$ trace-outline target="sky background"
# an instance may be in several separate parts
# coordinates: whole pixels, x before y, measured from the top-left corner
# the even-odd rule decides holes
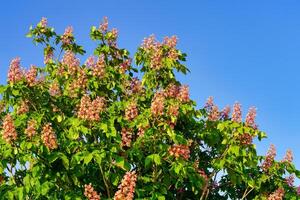
[[[188,55],[186,64],[192,72],[184,77],[180,75],[180,80],[189,85],[192,98],[197,102],[199,106],[203,106],[208,96],[214,96],[216,103],[221,107],[238,101],[243,105],[244,116],[250,106],[256,106],[258,110],[258,122],[260,129],[268,133],[268,138],[257,145],[260,153],[265,154],[270,144],[274,143],[278,151],[277,159],[281,159],[288,148],[292,149],[295,155],[295,165],[300,169],[300,115],[299,91],[300,55],[300,1],[282,0],[221,1],[207,0],[182,1],[166,0],[155,1],[133,0],[121,1],[105,0],[86,1],[66,0],[38,1],[30,0],[22,1],[12,0],[1,2],[0,11],[0,83],[4,84],[9,63],[12,58],[20,56],[22,60],[22,65],[26,67],[32,64],[41,65],[43,60],[41,48],[34,46],[30,39],[25,37],[30,25],[38,23],[43,16],[47,17],[49,26],[53,26],[58,33],[63,33],[66,26],[72,25],[78,43],[84,46],[87,51],[87,55],[92,54],[92,50],[95,44],[89,40],[89,31],[92,24],[97,26],[104,16],[108,16],[110,28],[115,27],[119,29],[119,46],[129,49],[132,56],[144,37],[153,33],[160,39],[168,35],[177,35],[179,39],[179,48]]]

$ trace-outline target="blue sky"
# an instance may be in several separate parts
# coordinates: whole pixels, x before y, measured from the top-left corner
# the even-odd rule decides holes
[[[278,152],[277,158],[281,159],[288,148],[294,150],[296,166],[300,169],[300,149],[298,148],[300,135],[299,75],[300,71],[300,2],[295,0],[277,1],[266,0],[238,1],[231,0],[225,1],[201,0],[187,1],[162,0],[152,1],[112,1],[88,0],[82,1],[68,0],[36,1],[32,0],[24,1],[1,1],[0,12],[0,63],[1,69],[0,83],[5,83],[7,68],[11,59],[17,56],[21,56],[23,66],[42,63],[42,55],[41,48],[36,48],[25,35],[30,25],[35,24],[44,16],[48,18],[49,25],[54,26],[57,32],[62,33],[67,25],[73,25],[76,39],[90,54],[94,45],[88,38],[90,26],[99,24],[103,16],[109,16],[110,27],[118,27],[120,35],[119,46],[128,48],[132,54],[143,39],[153,33],[161,39],[166,35],[176,34],[179,38],[179,48],[188,54],[187,65],[192,72],[185,77],[179,77],[183,82],[190,85],[192,98],[197,101],[199,105],[203,105],[208,96],[214,96],[217,104],[221,107],[227,104],[232,104],[237,100],[242,104],[245,114],[250,106],[255,105],[258,109],[258,123],[261,129],[267,132],[269,138],[258,144],[258,151],[264,154],[271,143],[276,145]]]

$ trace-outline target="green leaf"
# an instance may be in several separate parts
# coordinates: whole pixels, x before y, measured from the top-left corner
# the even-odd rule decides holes
[[[87,152],[84,158],[84,164],[88,164],[93,158],[93,153],[89,153]]]
[[[46,195],[48,192],[50,188],[51,184],[50,182],[44,182],[41,186],[41,193],[42,195]]]
[[[60,115],[57,116],[57,121],[60,123],[63,119],[64,118]]]

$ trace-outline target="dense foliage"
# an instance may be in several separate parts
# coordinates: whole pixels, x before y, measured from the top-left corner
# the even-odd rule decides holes
[[[176,78],[177,73],[187,74],[188,70],[183,64],[187,56],[176,48],[177,38],[173,36],[164,38],[163,42],[157,41],[153,35],[145,39],[135,54],[133,65],[128,51],[117,46],[118,33],[116,29],[109,30],[106,17],[99,27],[91,27],[90,37],[98,44],[93,55],[82,65],[77,57],[86,53],[83,48],[75,42],[72,27],[68,27],[62,35],[57,34],[54,29],[47,26],[47,21],[44,17],[35,27],[31,27],[28,36],[37,44],[44,45],[44,65],[39,67],[33,65],[27,70],[23,70],[20,65],[20,58],[13,59],[9,67],[7,84],[0,87],[1,97],[0,180],[0,199],[111,199],[120,200],[143,199],[201,199],[297,199],[300,192],[293,184],[295,176],[300,177],[300,171],[296,170],[292,163],[293,157],[291,151],[287,151],[285,158],[280,161],[275,161],[276,151],[273,144],[265,157],[257,155],[255,145],[251,142],[255,137],[259,140],[267,136],[255,125],[256,109],[251,107],[243,122],[240,103],[235,103],[231,115],[229,106],[220,111],[210,96],[202,109],[197,109],[195,102],[190,99],[188,86],[181,84]]]

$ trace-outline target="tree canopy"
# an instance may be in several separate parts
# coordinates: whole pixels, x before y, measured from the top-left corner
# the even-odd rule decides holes
[[[186,74],[190,71],[184,64],[186,54],[177,49],[177,36],[166,37],[160,42],[152,35],[145,39],[132,58],[127,50],[117,45],[118,33],[117,29],[109,29],[107,18],[104,18],[99,27],[93,26],[90,32],[90,37],[97,45],[92,55],[83,64],[78,57],[87,53],[75,40],[72,27],[67,27],[62,35],[55,32],[47,23],[47,19],[43,18],[36,26],[32,26],[27,36],[44,49],[44,65],[40,66],[33,65],[23,70],[19,57],[13,59],[10,64],[7,77],[7,84],[0,87],[1,98],[0,177],[0,199],[64,199],[68,200],[79,199],[97,200],[102,199],[127,200],[138,199],[176,199],[180,200],[205,199],[259,199],[263,200],[298,199],[300,191],[294,184],[294,177],[300,177],[300,171],[294,167],[292,153],[289,149],[281,161],[275,161],[276,150],[273,144],[265,156],[258,155],[253,139],[261,140],[267,136],[255,123],[256,109],[252,106],[243,121],[241,105],[236,102],[232,109],[228,106],[221,110],[213,103],[213,98],[209,97],[203,108],[198,109],[194,100],[190,99],[188,86],[179,82],[175,77],[180,73]]]

